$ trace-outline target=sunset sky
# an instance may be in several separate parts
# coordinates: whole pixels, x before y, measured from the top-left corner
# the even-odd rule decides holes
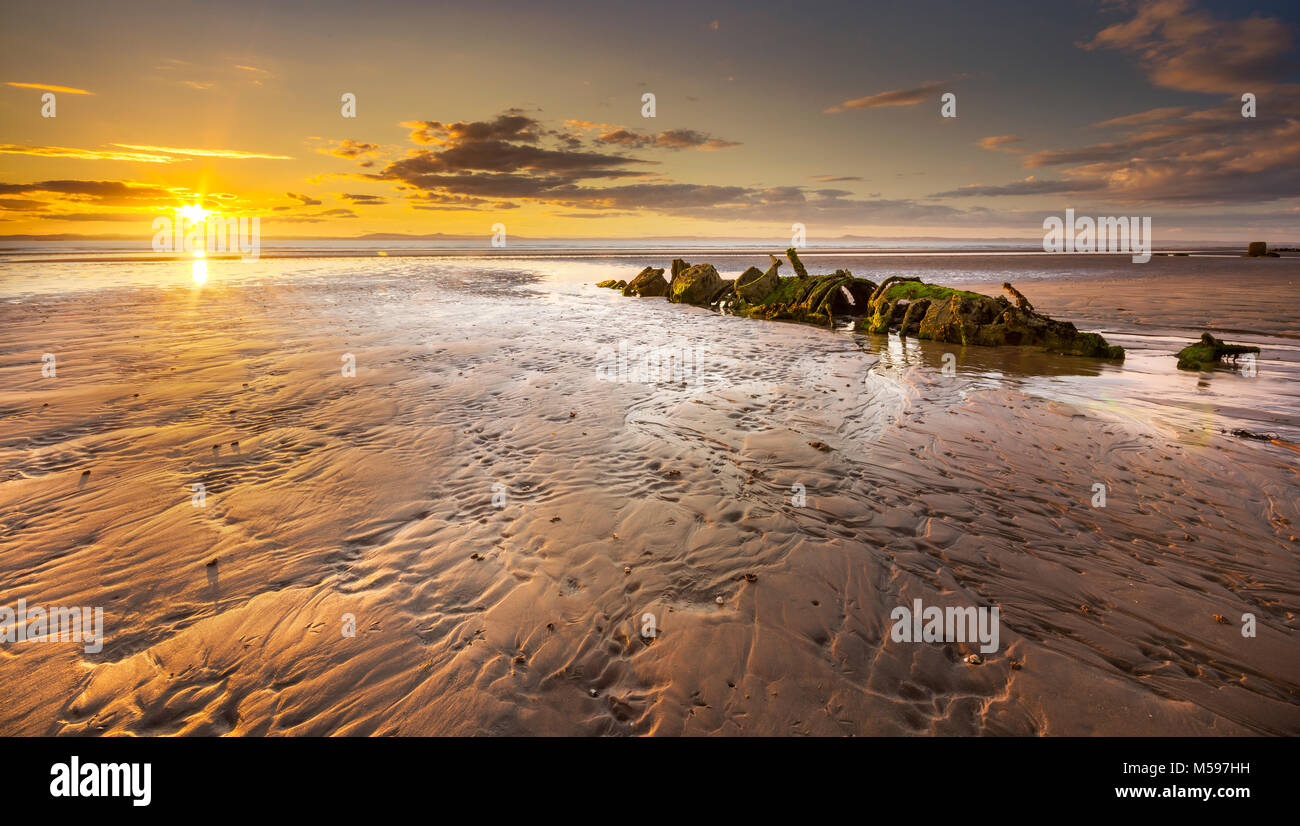
[[[261,215],[263,235],[350,237],[374,232],[487,234],[497,221],[525,237],[782,237],[802,221],[812,243],[846,234],[877,237],[1040,238],[1043,217],[1072,207],[1084,215],[1153,215],[1156,244],[1163,240],[1300,241],[1300,77],[1295,3],[1109,2],[673,3],[169,2],[161,3],[6,3],[0,53],[0,235],[72,233],[152,236],[151,220],[174,206],[198,202],[227,214]],[[956,94],[957,118],[940,117],[942,93]],[[57,116],[42,118],[42,92],[55,91]],[[1243,93],[1257,96],[1257,118],[1241,117]],[[356,119],[342,117],[342,94],[356,94]],[[642,94],[656,95],[656,118],[642,118]]]

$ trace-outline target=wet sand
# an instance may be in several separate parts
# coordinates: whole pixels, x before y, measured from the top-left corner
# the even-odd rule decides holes
[[[930,344],[734,318],[591,287],[612,271],[600,264],[353,261],[260,264],[216,263],[202,285],[176,264],[149,264],[153,286],[111,286],[124,264],[87,265],[94,292],[10,294],[0,308],[0,604],[103,605],[106,644],[94,655],[71,643],[0,644],[0,734],[105,734],[1216,735],[1300,733],[1300,646],[1297,642],[1300,455],[1283,444],[1231,437],[1234,426],[1298,437],[1295,263],[1252,281],[1162,270],[1158,287],[1103,275],[1019,285],[1039,308],[1131,348],[1124,366],[1022,351]],[[970,665],[978,643],[894,643],[890,611],[913,602],[1000,607],[1000,649]],[[1262,344],[1259,375],[1179,373],[1170,355],[1208,324]],[[704,348],[695,382],[601,381],[622,339],[634,354],[651,347]],[[57,378],[41,377],[41,353],[57,354]],[[1257,616],[1257,637],[1242,637],[1242,614]],[[643,614],[655,614],[658,636],[642,638]],[[356,377],[341,376],[342,354],[355,355]],[[1106,507],[1091,506],[1095,483],[1107,485]],[[206,504],[192,505],[194,483],[206,486]]]

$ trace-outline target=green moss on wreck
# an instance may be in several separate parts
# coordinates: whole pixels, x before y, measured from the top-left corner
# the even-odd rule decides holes
[[[669,284],[663,277],[664,270],[660,268],[646,267],[631,281],[623,289],[623,296],[654,297],[662,297],[668,294]]]
[[[595,286],[599,288],[605,288],[622,290],[627,287],[627,282],[624,280],[609,279],[604,281],[598,282]]]
[[[1109,345],[1100,334],[1079,332],[1073,324],[1038,314],[1026,297],[1007,282],[1002,286],[1016,301],[922,282],[919,277],[891,276],[879,284],[854,276],[847,269],[820,276],[808,276],[794,249],[786,250],[797,274],[791,277],[778,277],[780,261],[771,255],[772,264],[765,272],[750,266],[734,281],[722,279],[711,264],[691,265],[680,258],[672,261],[672,280],[664,284],[662,270],[647,266],[632,283],[609,280],[597,285],[624,289],[625,294],[654,295],[665,292],[670,302],[715,308],[725,313],[767,320],[785,320],[833,327],[836,318],[856,318],[855,331],[880,335],[896,331],[901,335],[961,345],[998,346],[1032,346],[1059,353],[1120,360],[1126,356],[1122,347]],[[1225,353],[1258,352],[1257,348],[1219,344]]]
[[[1260,350],[1257,346],[1229,344],[1212,336],[1209,332],[1204,332],[1200,341],[1184,348],[1178,354],[1178,368],[1182,369],[1203,371],[1210,370],[1227,357],[1235,360],[1238,355],[1249,353],[1259,354]]]
[[[722,310],[731,314],[770,320],[787,320],[831,326],[836,315],[850,315],[865,312],[868,299],[875,286],[871,281],[854,277],[847,271],[841,270],[829,275],[804,277],[794,276],[777,278],[775,287],[760,300],[751,302],[740,297]]]
[[[770,255],[771,264],[767,271],[762,271],[752,265],[735,280],[735,290],[740,299],[749,302],[761,302],[776,286],[780,280],[778,272],[782,262]]]
[[[786,250],[786,254],[797,276],[801,278],[808,278],[809,275],[804,265],[800,259],[795,248],[791,247]]]
[[[790,305],[797,304],[808,290],[810,283],[795,276],[778,277],[778,286],[754,306],[771,305]]]
[[[910,281],[893,284],[885,292],[886,297],[891,300],[906,299],[910,301],[916,301],[920,299],[947,299],[952,296],[956,295],[968,300],[979,300],[988,298],[982,294],[935,285],[917,281]]]
[[[871,296],[876,287],[875,282],[855,277],[847,270],[838,270],[830,275],[810,276],[793,246],[785,251],[797,275],[785,278],[777,276],[781,261],[771,255],[772,264],[761,279],[756,275],[757,268],[749,268],[737,281],[735,295],[726,297],[718,307],[726,313],[770,320],[786,320],[832,326],[837,315],[857,316],[865,313]]]
[[[675,274],[669,284],[667,296],[670,302],[691,304],[699,306],[710,306],[727,287],[731,283],[722,280],[713,266],[707,263],[686,267]],[[676,261],[673,269],[677,268]]]
[[[896,329],[901,335],[961,345],[998,346],[1036,346],[1052,352],[1117,360],[1124,359],[1124,348],[1110,345],[1097,333],[1080,333],[1071,323],[1059,321],[1037,313],[1023,295],[1008,283],[1003,286],[1017,300],[1014,305],[1004,297],[990,297],[977,293],[924,283],[917,278],[893,276],[884,281],[872,296],[869,315],[855,325],[857,331],[872,334],[884,334]]]

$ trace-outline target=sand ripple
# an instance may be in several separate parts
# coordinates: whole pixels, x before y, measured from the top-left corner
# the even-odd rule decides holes
[[[1159,405],[1131,386],[1138,376],[1162,376],[1155,358],[1114,369],[1083,360],[1004,352],[961,353],[956,377],[939,372],[945,349],[674,308],[507,265],[416,261],[303,263],[301,277],[226,281],[217,262],[207,284],[32,296],[0,306],[0,604],[104,605],[107,641],[98,655],[69,644],[0,647],[4,734],[1092,734],[1294,733],[1298,732],[1296,454],[1222,434],[1223,410]],[[918,597],[928,604],[999,605],[1002,648],[976,667],[963,661],[973,645],[892,643],[889,611]],[[657,347],[702,348],[706,355],[690,382],[601,381],[622,340],[633,354]],[[58,353],[58,378],[40,377],[40,354]],[[1258,638],[1240,636],[1241,613],[1258,616]],[[1107,485],[1107,507],[1091,508],[1092,484]],[[355,355],[356,377],[340,375],[344,353]],[[657,637],[641,636],[645,613],[656,616]],[[206,505],[191,505],[192,484],[206,486]]]

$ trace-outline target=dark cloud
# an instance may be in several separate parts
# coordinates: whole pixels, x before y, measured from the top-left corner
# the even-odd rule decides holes
[[[76,180],[65,179],[25,183],[0,183],[0,195],[25,195],[38,194],[55,196],[49,200],[6,198],[0,199],[1,208],[10,212],[26,211],[41,219],[80,222],[101,220],[118,222],[135,220],[148,221],[152,216],[144,213],[82,212],[86,207],[156,207],[161,204],[177,204],[194,196],[190,193],[127,181]]]
[[[512,141],[536,144],[542,132],[536,119],[512,110],[490,121],[444,123],[439,121],[421,121],[403,122],[403,126],[412,129],[410,137],[413,142],[420,144],[456,144],[486,141]]]
[[[14,211],[38,211],[46,208],[48,202],[25,199],[0,198],[0,209]]]
[[[634,217],[637,213],[629,212],[623,212],[606,211],[602,212],[557,212],[553,213],[556,217],[567,218],[590,219],[596,219],[630,217]]]
[[[1070,181],[1066,180],[1038,180],[1031,178],[1023,181],[1018,181],[1003,185],[973,185],[931,195],[932,198],[950,198],[984,196],[1005,196],[1062,194],[1092,191],[1106,188],[1106,182],[1097,180]]]
[[[397,170],[413,171],[420,174],[472,171],[505,172],[523,171],[547,175],[557,174],[577,177],[608,177],[632,175],[637,173],[622,170],[626,166],[652,163],[638,159],[601,153],[552,149],[491,139],[455,145],[436,151],[422,151],[389,165],[386,171]]]
[[[1042,167],[1127,159],[1144,155],[1150,150],[1170,142],[1174,139],[1168,135],[1154,135],[1137,137],[1121,141],[1097,143],[1068,149],[1039,151],[1028,155],[1023,162],[1025,168],[1033,169]]]
[[[287,192],[288,197],[298,200],[305,206],[317,206],[321,205],[321,201],[302,194]]]
[[[634,184],[596,189],[582,189],[556,196],[554,200],[564,206],[598,209],[648,210],[659,213],[707,220],[744,221],[864,223],[887,225],[922,224],[945,224],[959,218],[983,216],[984,210],[961,210],[944,205],[928,204],[906,199],[868,200],[844,198],[844,190],[823,190],[810,193],[799,187],[756,188],[682,184]]]
[[[424,193],[422,208],[443,207],[461,209],[514,208],[513,199],[549,199],[578,187],[583,181],[646,177],[648,173],[639,168],[655,163],[619,154],[573,148],[578,140],[573,133],[548,131],[536,120],[513,110],[491,121],[445,123],[438,121],[423,121],[405,124],[416,127],[410,138],[425,148],[414,150],[402,159],[388,163],[381,171],[364,175],[367,179],[394,183],[403,188]]]
[[[622,127],[600,135],[596,140],[601,143],[612,144],[634,148],[659,148],[675,150],[688,149],[697,149],[711,151],[740,146],[740,142],[731,141],[715,138],[710,135],[689,129],[679,129],[669,130],[653,135],[641,134]]]
[[[521,205],[508,201],[495,200],[460,194],[450,194],[442,192],[420,192],[406,195],[406,199],[414,209],[440,211],[498,211],[518,208]]]
[[[172,191],[148,185],[121,181],[69,180],[52,180],[27,184],[0,184],[0,194],[18,194],[38,192],[56,193],[69,196],[82,196],[99,201],[110,202],[146,199],[172,198],[181,197]]]
[[[323,211],[316,213],[279,216],[275,218],[275,223],[320,223],[334,220],[340,218],[358,218],[357,214],[350,209],[338,208]]]
[[[141,222],[147,224],[156,216],[139,213],[63,213],[61,214],[49,214],[41,216],[43,220],[83,222],[105,221],[114,222]]]
[[[649,145],[653,141],[651,137],[633,132],[624,128],[620,128],[601,135],[596,139],[600,142],[635,147],[641,147]]]
[[[1134,54],[1153,85],[1189,92],[1227,93],[1225,100],[1206,106],[1164,106],[1115,117],[1092,125],[1093,129],[1110,131],[1115,137],[1072,147],[1025,151],[1021,164],[1027,169],[1060,167],[1065,179],[1056,181],[1025,180],[998,186],[962,187],[933,197],[957,197],[1088,192],[1091,197],[1113,204],[1169,204],[1190,208],[1294,200],[1300,192],[1300,84],[1284,82],[1296,71],[1291,26],[1275,18],[1257,15],[1221,20],[1183,0],[1151,0],[1131,6],[1129,19],[1103,28],[1092,40],[1078,45],[1087,50],[1112,49]],[[1010,135],[981,140],[985,148],[1016,152]],[[1243,117],[1241,96],[1248,91],[1256,96],[1256,117]]]
[[[1238,100],[1197,110],[1182,107],[1154,109],[1107,122],[1121,122],[1120,139],[1067,149],[1038,151],[1024,156],[1025,168],[1060,166],[1073,183],[1100,182],[1109,198],[1126,202],[1163,202],[1189,205],[1238,204],[1294,199],[1300,191],[1300,87],[1278,88],[1260,98],[1268,107],[1258,118],[1242,118]]]
[[[891,225],[926,223],[941,224],[957,219],[987,221],[987,211],[907,200],[853,199],[849,190],[828,188],[812,190],[799,186],[756,187],[685,183],[661,178],[643,168],[653,162],[620,154],[569,148],[585,133],[598,132],[597,144],[634,149],[708,149],[736,145],[694,130],[678,129],[647,135],[620,127],[583,121],[565,121],[565,131],[547,130],[535,119],[514,110],[494,120],[478,122],[419,121],[406,124],[419,147],[376,172],[359,174],[359,179],[392,183],[412,209],[486,211],[517,208],[524,201],[566,209],[563,215],[656,214],[726,221],[826,221]],[[827,181],[862,180],[856,176],[820,176]],[[632,177],[638,181],[604,184]]]

